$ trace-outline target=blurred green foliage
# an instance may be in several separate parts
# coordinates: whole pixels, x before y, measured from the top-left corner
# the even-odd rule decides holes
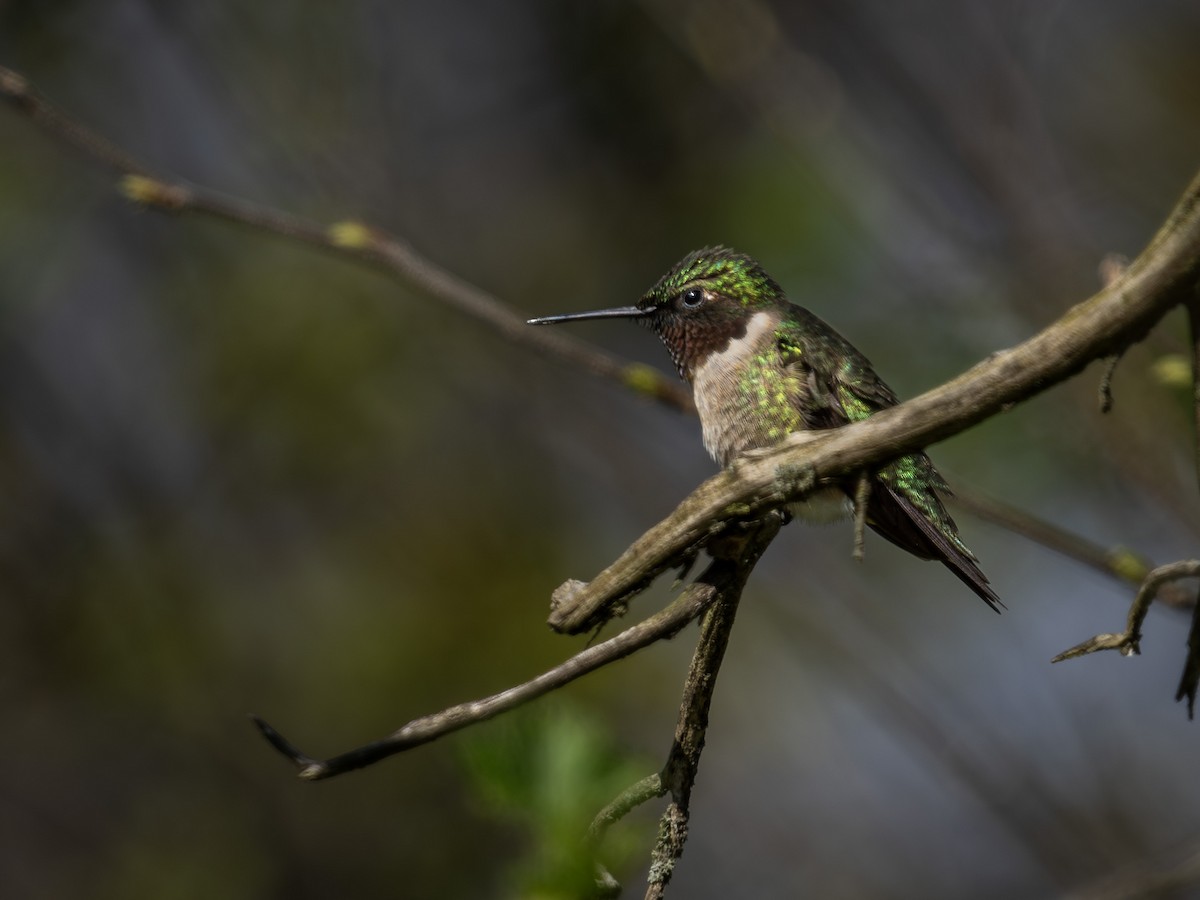
[[[628,759],[599,721],[570,705],[553,701],[515,713],[477,729],[464,743],[460,753],[473,788],[485,810],[496,819],[520,828],[522,848],[501,875],[504,896],[551,900],[588,895],[596,876],[594,860],[583,839],[594,816],[621,792],[656,768],[652,761]],[[609,870],[626,871],[648,848],[654,835],[644,816],[632,816],[609,829],[598,856]]]

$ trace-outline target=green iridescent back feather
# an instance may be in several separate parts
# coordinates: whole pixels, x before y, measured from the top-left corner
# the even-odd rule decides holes
[[[806,425],[811,428],[830,428],[861,421],[881,410],[898,404],[898,397],[875,373],[868,359],[833,329],[806,309],[790,304],[789,316],[776,334],[785,366],[809,371],[812,386]],[[957,527],[936,492],[950,493],[949,487],[925,453],[913,453],[897,459],[878,470],[876,478],[893,491],[903,496],[946,540],[970,560],[976,559],[958,535]]]

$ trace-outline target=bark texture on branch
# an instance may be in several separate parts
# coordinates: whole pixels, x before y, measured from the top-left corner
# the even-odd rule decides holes
[[[949,382],[866,420],[831,431],[796,433],[776,447],[746,455],[700,486],[667,517],[640,537],[613,563],[553,610],[548,624],[562,633],[586,632],[608,618],[613,605],[622,602],[698,546],[730,519],[758,516],[820,486],[831,485],[857,471],[950,437],[1058,384],[1096,360],[1114,356],[1141,340],[1171,308],[1190,302],[1200,280],[1200,178],[1196,176],[1157,235],[1122,276],[1021,345],[997,352]]]

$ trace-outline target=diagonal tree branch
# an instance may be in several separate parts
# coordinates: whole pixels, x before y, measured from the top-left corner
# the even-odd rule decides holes
[[[549,624],[562,633],[580,633],[608,619],[611,607],[626,598],[731,519],[756,516],[870,466],[940,441],[1038,394],[1079,372],[1092,361],[1109,357],[1140,341],[1169,310],[1190,300],[1200,279],[1200,178],[1194,178],[1163,227],[1123,276],[1022,344],[993,354],[957,378],[916,398],[860,422],[831,431],[795,433],[774,448],[746,455],[701,485],[666,518],[651,528],[595,579],[553,610]]]

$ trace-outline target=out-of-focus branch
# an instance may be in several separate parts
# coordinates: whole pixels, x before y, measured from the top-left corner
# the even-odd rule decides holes
[[[1112,356],[1142,339],[1167,311],[1193,297],[1200,275],[1200,178],[1196,177],[1151,243],[1117,280],[1021,345],[994,354],[955,379],[916,398],[859,422],[832,431],[795,433],[775,447],[743,456],[695,490],[671,515],[650,529],[611,565],[553,610],[549,624],[558,631],[575,634],[608,619],[610,609],[730,519],[753,517],[794,500],[818,486],[832,485],[880,462],[931,445],[999,413],[1076,374],[1093,361]]]
[[[1123,545],[1105,546],[981,492],[955,484],[951,503],[980,519],[995,524],[1124,583],[1139,587],[1155,565],[1150,559]],[[1186,609],[1195,606],[1195,594],[1182,585],[1173,582],[1161,586],[1157,602],[1167,606]]]
[[[356,221],[325,225],[160,175],[115,145],[59,111],[17,73],[0,66],[0,96],[54,138],[122,176],[122,192],[136,203],[174,213],[191,213],[229,221],[270,234],[307,243],[335,255],[375,264],[405,284],[489,325],[507,339],[616,382],[683,412],[694,409],[690,396],[676,380],[651,367],[621,360],[565,333],[526,328],[526,315],[519,315],[495,297],[424,258],[406,241]]]
[[[1200,845],[1193,845],[1182,853],[1176,852],[1169,855],[1159,855],[1105,877],[1099,881],[1064,895],[1063,900],[1146,900],[1150,898],[1182,897],[1189,893],[1195,894],[1200,885]]]
[[[1193,400],[1194,448],[1197,481],[1200,486],[1200,285],[1197,285],[1195,290],[1185,303],[1188,318],[1191,356],[1191,367]]]
[[[104,166],[123,174],[150,176],[152,171],[138,160],[105,138],[91,131],[57,109],[32,87],[21,74],[0,66],[0,96],[29,117],[37,125],[63,143]]]

